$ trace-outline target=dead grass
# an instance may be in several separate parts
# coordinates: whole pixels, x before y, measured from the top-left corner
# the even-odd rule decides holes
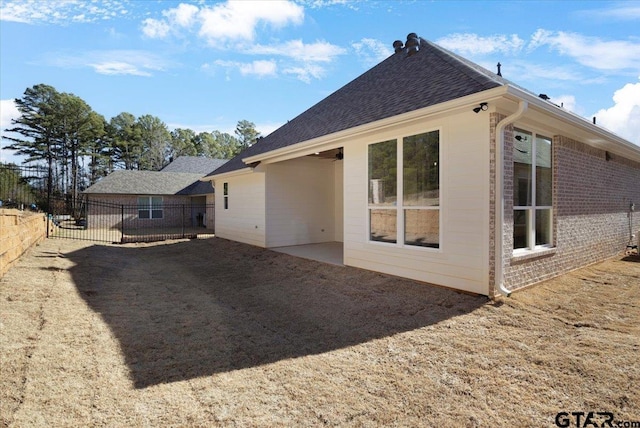
[[[326,265],[215,238],[202,240],[104,246],[85,241],[48,240],[24,256],[0,281],[0,421],[3,426],[371,426],[552,426],[559,411],[610,411],[620,421],[640,421],[640,265],[634,256],[616,258],[543,283],[499,302],[357,269]]]

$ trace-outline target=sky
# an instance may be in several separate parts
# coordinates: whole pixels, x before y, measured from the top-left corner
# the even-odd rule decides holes
[[[22,97],[26,89],[41,83],[53,86],[58,91],[77,95],[108,120],[125,111],[137,117],[148,114],[159,118],[171,129],[188,128],[198,132],[218,130],[232,134],[239,120],[250,120],[264,137],[390,55],[394,39],[403,41],[413,32],[493,71],[500,61],[504,77],[534,93],[546,93],[553,102],[589,119],[596,115],[597,123],[640,146],[640,1],[609,2],[593,1],[352,1],[340,0],[274,1],[64,0],[0,0],[0,128],[3,132],[19,114],[13,100]],[[12,152],[0,150],[0,162],[17,161]]]

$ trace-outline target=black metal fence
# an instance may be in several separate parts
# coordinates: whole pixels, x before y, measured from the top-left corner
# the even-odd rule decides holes
[[[170,239],[193,238],[213,235],[214,206],[210,204],[193,203],[158,205],[121,204],[100,200],[93,200],[85,195],[75,197],[48,189],[49,180],[46,168],[9,165],[0,164],[0,208],[5,208],[47,213],[47,236],[51,238],[64,238],[116,243],[146,242]]]

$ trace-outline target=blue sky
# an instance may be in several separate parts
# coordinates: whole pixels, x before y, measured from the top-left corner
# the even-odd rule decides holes
[[[41,82],[80,97],[108,120],[122,112],[159,117],[170,129],[189,128],[198,132],[217,130],[232,133],[238,120],[251,120],[264,136],[392,54],[392,41],[403,40],[412,31],[493,71],[501,61],[503,76],[536,93],[547,93],[555,103],[586,117],[598,116],[598,123],[640,146],[640,1],[612,2],[584,1],[485,1],[345,1],[333,0],[240,2],[125,0],[83,1],[69,0],[2,0],[0,8],[0,124],[3,131],[18,114],[12,99],[23,97],[24,90]],[[1,151],[0,161],[15,160],[7,150]]]

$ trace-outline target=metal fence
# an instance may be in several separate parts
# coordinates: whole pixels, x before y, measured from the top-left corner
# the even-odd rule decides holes
[[[93,200],[84,195],[75,197],[55,191],[48,186],[50,182],[46,168],[9,165],[0,164],[0,208],[27,210],[47,213],[48,224],[47,230],[49,238],[64,238],[116,243],[147,242],[170,239],[193,238],[213,235],[213,218],[214,206],[210,204],[189,203],[152,206],[135,204],[127,205],[98,200]],[[206,219],[207,213],[210,217],[208,229]]]

